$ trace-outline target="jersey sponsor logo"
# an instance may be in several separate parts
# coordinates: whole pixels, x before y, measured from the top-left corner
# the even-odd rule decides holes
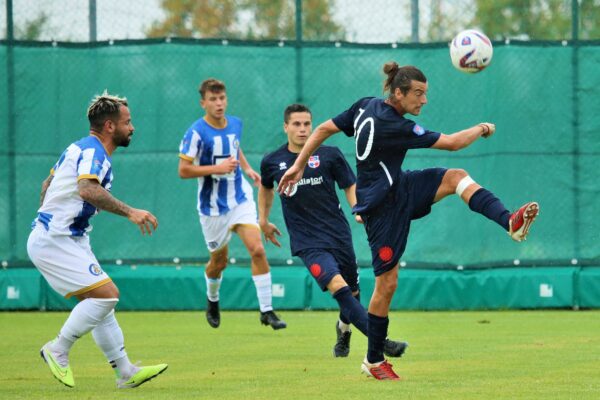
[[[308,166],[313,169],[319,167],[320,163],[319,156],[317,155],[313,155],[315,156],[310,156],[308,162]]]
[[[303,178],[290,189],[286,191],[286,196],[291,197],[295,195],[299,186],[309,185],[313,186],[322,184],[324,180],[325,179],[321,176],[317,177],[305,178]]]
[[[283,170],[287,169],[287,166],[286,162],[280,162],[279,165],[279,170]]]
[[[88,267],[90,273],[95,276],[98,276],[103,274],[103,272],[99,265],[93,263],[89,265],[89,269]]]
[[[425,129],[421,126],[417,124],[414,125],[413,131],[416,135],[420,136],[424,134],[425,133]]]

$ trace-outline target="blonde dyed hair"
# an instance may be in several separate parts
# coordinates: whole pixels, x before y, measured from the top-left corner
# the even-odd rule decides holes
[[[105,121],[109,119],[114,121],[118,120],[120,113],[120,107],[124,106],[128,107],[128,103],[127,98],[109,94],[106,89],[101,95],[97,95],[93,98],[87,111],[87,116],[90,123],[90,128],[96,131],[101,131]]]

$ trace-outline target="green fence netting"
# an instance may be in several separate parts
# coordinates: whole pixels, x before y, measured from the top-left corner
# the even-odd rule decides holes
[[[198,84],[207,77],[216,77],[227,82],[230,114],[242,117],[245,125],[241,147],[256,170],[263,155],[286,141],[281,122],[284,107],[299,100],[312,108],[315,125],[345,109],[360,96],[381,95],[382,64],[390,59],[419,66],[429,79],[428,103],[417,120],[426,127],[450,133],[486,120],[497,123],[497,132],[491,139],[479,141],[466,150],[454,153],[431,150],[411,151],[404,164],[407,169],[442,166],[466,169],[476,181],[496,193],[510,209],[532,199],[541,203],[541,214],[526,244],[515,243],[493,223],[473,213],[455,197],[436,205],[428,218],[414,223],[403,262],[442,265],[504,265],[512,263],[549,265],[572,260],[596,262],[600,259],[600,168],[600,113],[600,46],[596,43],[524,42],[496,43],[492,66],[478,75],[465,75],[451,68],[446,43],[419,46],[363,45],[312,43],[300,49],[282,42],[231,42],[175,39],[167,43],[163,40],[86,44],[19,43],[9,48],[4,41],[0,47],[0,261],[27,263],[26,241],[39,201],[40,184],[66,145],[89,133],[85,112],[91,97],[105,90],[128,97],[136,130],[131,147],[119,149],[113,156],[113,194],[133,206],[153,211],[161,224],[153,237],[141,237],[137,228],[124,219],[104,212],[93,220],[92,245],[99,260],[202,260],[208,259],[195,208],[196,182],[177,177],[178,144],[187,127],[201,115],[197,91]],[[370,264],[370,255],[362,225],[352,224],[356,252],[361,264]],[[281,250],[267,244],[267,254],[274,264],[290,260],[288,237],[284,235]],[[353,165],[353,142],[340,134],[328,142],[339,146]],[[242,260],[249,258],[238,239],[234,239],[230,256]],[[276,200],[271,220],[284,229],[279,204]]]

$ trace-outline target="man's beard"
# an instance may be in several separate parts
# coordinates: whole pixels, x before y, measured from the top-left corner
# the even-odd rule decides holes
[[[125,134],[127,135],[116,137],[114,139],[114,144],[118,147],[128,147],[130,143],[131,139],[130,140],[131,135],[129,134]]]

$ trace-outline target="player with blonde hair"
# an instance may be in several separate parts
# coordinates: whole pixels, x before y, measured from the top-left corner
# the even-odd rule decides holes
[[[167,364],[140,367],[131,363],[125,350],[123,333],[115,317],[114,309],[119,300],[119,290],[102,268],[92,251],[88,235],[91,230],[90,220],[100,209],[125,217],[138,226],[143,235],[152,233],[158,226],[157,218],[148,211],[134,208],[115,198],[110,192],[113,178],[111,156],[118,147],[128,147],[134,131],[127,99],[109,95],[106,91],[93,99],[87,113],[90,124],[90,135],[70,145],[62,154],[43,183],[38,214],[33,223],[27,246],[30,259],[54,290],[67,298],[74,297],[79,300],[61,329],[56,339],[45,344],[41,350],[41,355],[55,378],[68,387],[74,387],[75,383],[69,360],[70,350],[76,341],[90,331],[96,343],[104,353],[116,374],[118,388],[131,388],[139,386],[165,371]]]

